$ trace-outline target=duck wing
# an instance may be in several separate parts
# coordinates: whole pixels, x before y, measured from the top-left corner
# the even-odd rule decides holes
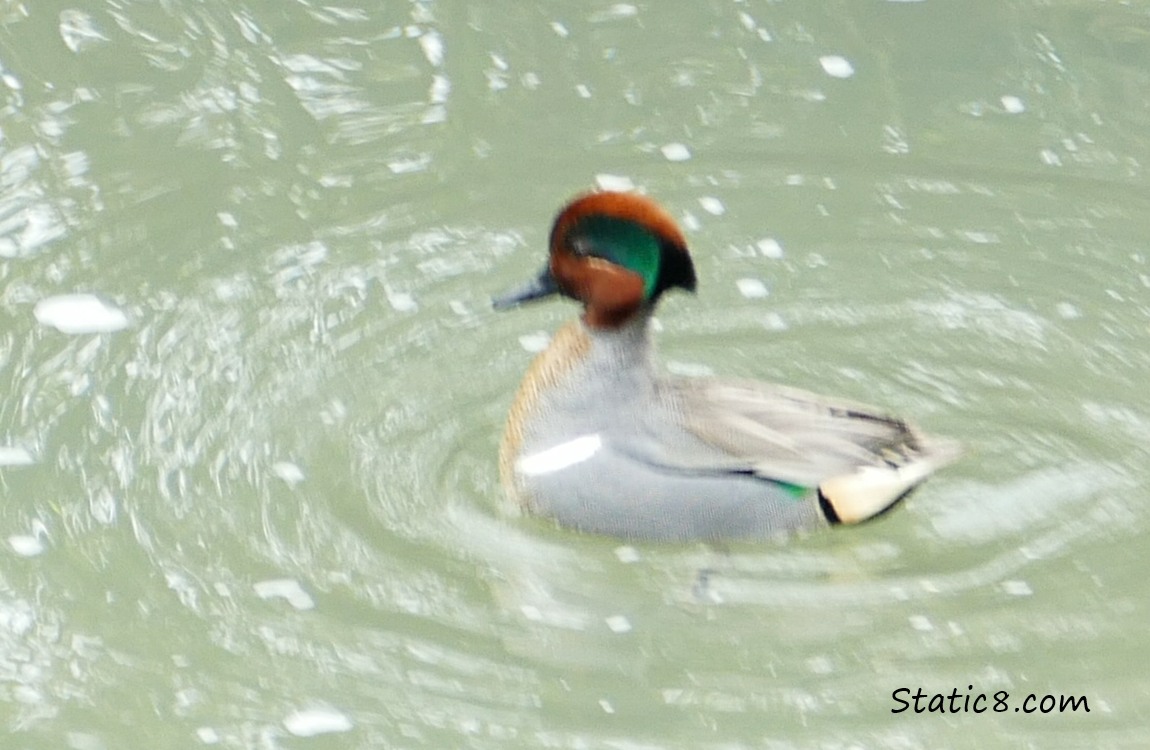
[[[823,502],[830,505],[840,520],[850,523],[871,517],[891,505],[938,468],[954,460],[960,451],[955,443],[926,437],[907,422],[867,405],[821,396],[799,389],[751,380],[682,378],[665,382],[684,429],[731,460],[764,479],[817,489]]]

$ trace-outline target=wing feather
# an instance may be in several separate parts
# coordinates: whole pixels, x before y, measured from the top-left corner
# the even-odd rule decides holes
[[[750,380],[684,378],[667,382],[684,427],[690,433],[763,477],[813,487],[826,479],[869,466],[897,468],[920,457],[927,443],[910,424],[863,404],[820,396],[803,390]]]

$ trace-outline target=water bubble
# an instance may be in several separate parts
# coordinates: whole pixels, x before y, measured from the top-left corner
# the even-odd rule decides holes
[[[661,147],[662,154],[668,161],[677,162],[685,161],[691,159],[691,153],[688,147],[681,143],[668,143]]]
[[[628,177],[619,175],[607,174],[597,174],[595,180],[599,188],[603,190],[614,191],[631,191],[635,189],[635,183]]]
[[[1021,98],[1011,95],[1003,95],[1000,100],[1003,107],[1006,112],[1012,114],[1018,114],[1024,112],[1026,108],[1025,104]]]
[[[35,463],[35,459],[29,451],[22,447],[16,446],[0,446],[0,466],[21,466],[30,465]]]
[[[333,709],[323,708],[315,708],[295,712],[286,717],[283,722],[288,732],[297,737],[311,737],[323,734],[348,732],[353,726],[352,720],[344,714]]]
[[[298,610],[307,610],[315,608],[315,603],[311,596],[303,589],[299,582],[293,579],[274,579],[258,582],[253,585],[256,594],[262,599],[283,598],[294,608]]]
[[[613,615],[605,619],[606,624],[611,631],[615,633],[626,633],[632,631],[632,626],[628,618],[623,615]]]
[[[533,333],[521,335],[518,340],[522,348],[526,351],[533,353],[541,352],[546,349],[550,341],[550,335],[542,331],[538,331]]]
[[[782,258],[784,254],[782,246],[777,239],[771,238],[763,238],[756,243],[756,248],[764,257],[776,260]]]
[[[718,216],[724,214],[726,210],[724,205],[720,199],[712,196],[699,197],[699,203],[702,208],[710,214]]]
[[[855,71],[851,62],[842,56],[834,55],[827,55],[819,58],[820,64],[826,73],[833,77],[843,79],[853,76]]]
[[[759,299],[767,297],[769,293],[765,284],[760,280],[752,278],[741,278],[736,281],[736,285],[740,293],[744,298],[751,299]]]
[[[305,479],[305,475],[301,468],[292,462],[281,461],[272,465],[271,472],[288,484],[293,486],[301,482]]]
[[[66,334],[77,334],[111,332],[122,330],[128,326],[128,319],[125,313],[94,295],[90,294],[69,294],[45,298],[36,304],[34,311],[35,318],[42,324],[53,327]]]

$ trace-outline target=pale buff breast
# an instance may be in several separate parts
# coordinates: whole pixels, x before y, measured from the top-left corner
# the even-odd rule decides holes
[[[533,360],[526,372],[510,408],[499,451],[499,466],[501,483],[509,498],[522,507],[530,506],[530,499],[524,495],[516,479],[515,465],[522,448],[526,426],[535,415],[541,396],[546,390],[553,388],[581,361],[586,357],[591,345],[591,339],[581,321],[573,319],[555,333],[548,347]]]

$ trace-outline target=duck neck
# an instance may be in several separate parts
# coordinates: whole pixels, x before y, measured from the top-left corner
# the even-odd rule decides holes
[[[584,317],[580,322],[590,339],[591,345],[585,359],[586,365],[600,373],[617,377],[618,373],[629,371],[649,371],[653,369],[653,343],[650,331],[653,308],[648,306],[643,308],[619,325],[611,327],[597,327],[589,325]]]

